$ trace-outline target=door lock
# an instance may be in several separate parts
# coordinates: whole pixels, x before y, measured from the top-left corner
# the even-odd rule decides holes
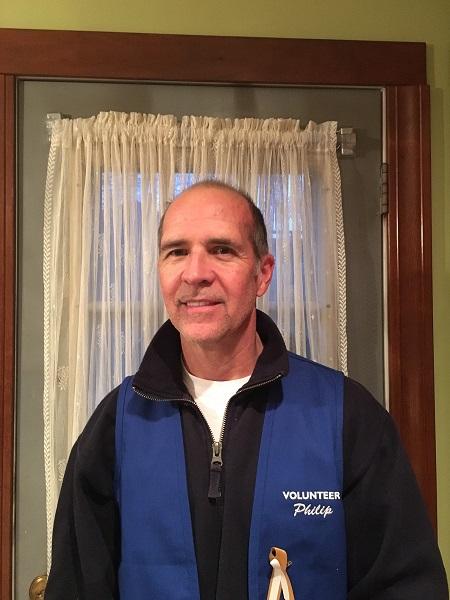
[[[47,582],[47,575],[42,575],[35,577],[31,583],[29,590],[29,600],[44,600],[44,594]]]

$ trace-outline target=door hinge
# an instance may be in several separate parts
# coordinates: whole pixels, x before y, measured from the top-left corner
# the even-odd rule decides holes
[[[382,163],[380,170],[380,187],[379,185],[380,193],[380,214],[382,215],[387,214],[389,210],[388,197],[388,163]]]

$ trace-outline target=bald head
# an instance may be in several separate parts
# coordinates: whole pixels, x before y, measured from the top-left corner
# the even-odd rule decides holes
[[[173,199],[173,200],[165,210],[161,218],[158,230],[158,246],[160,249],[165,217],[167,212],[177,199],[188,193],[195,191],[197,189],[202,190],[213,189],[229,192],[231,196],[241,198],[248,208],[250,213],[251,224],[249,226],[249,238],[252,244],[255,255],[258,260],[265,256],[268,252],[267,232],[262,213],[252,200],[250,196],[241,190],[223,182],[216,180],[206,180],[194,184],[186,189]]]

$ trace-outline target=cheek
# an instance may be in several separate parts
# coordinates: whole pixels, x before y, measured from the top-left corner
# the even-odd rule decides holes
[[[164,299],[169,298],[173,295],[176,290],[176,278],[171,273],[166,270],[159,270],[159,283],[162,295]]]
[[[233,282],[232,291],[235,298],[237,302],[246,302],[254,300],[257,292],[257,281],[254,275],[243,276],[237,277]]]

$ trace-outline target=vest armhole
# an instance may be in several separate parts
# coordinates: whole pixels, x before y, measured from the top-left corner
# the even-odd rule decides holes
[[[116,500],[120,507],[120,490],[121,486],[120,483],[121,475],[122,453],[123,427],[123,417],[127,398],[130,394],[131,387],[132,377],[128,376],[123,381],[120,386],[117,401],[115,428],[115,456],[114,479],[114,488]]]
[[[344,374],[337,371],[335,381],[336,414],[336,429],[337,435],[335,436],[336,444],[335,452],[336,460],[336,467],[342,492],[343,494],[344,480],[343,441],[343,430],[344,408]]]

